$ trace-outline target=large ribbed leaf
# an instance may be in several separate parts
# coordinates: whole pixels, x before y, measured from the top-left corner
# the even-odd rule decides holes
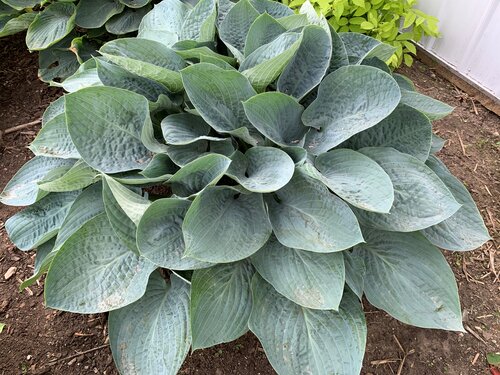
[[[2,0],[2,2],[13,8],[17,10],[21,10],[25,8],[31,8],[33,7],[41,1],[39,0]]]
[[[80,0],[77,7],[75,21],[78,26],[85,28],[98,28],[102,26],[114,15],[122,12],[125,8],[123,4],[117,0]]]
[[[317,154],[327,151],[356,134],[375,125],[388,116],[396,107],[400,99],[400,91],[398,85],[390,75],[378,69],[367,66],[346,66],[338,69],[326,77],[319,86],[318,96],[304,112],[302,118],[305,125],[315,128],[308,133],[306,140],[306,147],[310,152]]]
[[[259,15],[256,9],[252,6],[248,0],[241,0],[236,3],[228,12],[219,27],[219,36],[237,59],[241,61],[243,57],[247,35],[252,24],[256,20]]]
[[[185,61],[172,50],[159,42],[151,40],[136,38],[122,38],[107,43],[101,47],[100,52],[105,58],[114,63],[135,74],[157,81],[167,87],[170,91],[175,92],[182,90],[182,83],[180,75],[178,71],[186,66]]]
[[[69,210],[58,232],[54,246],[54,250],[59,249],[69,237],[83,226],[87,222],[98,215],[104,212],[104,206],[101,193],[102,187],[101,183],[97,183],[84,190],[76,199]]]
[[[278,2],[270,0],[250,0],[250,2],[257,11],[262,14],[267,13],[275,18],[279,18],[292,15],[294,14],[292,10],[287,6]]]
[[[25,206],[30,205],[47,195],[47,193],[39,189],[38,182],[49,176],[62,175],[71,168],[75,161],[74,159],[68,159],[50,158],[42,156],[36,156],[21,167],[18,171],[7,184],[0,195],[0,202],[6,205],[17,206]]]
[[[180,40],[192,40],[200,42],[209,42],[214,40],[216,27],[215,26],[216,17],[217,13],[216,8],[216,0],[199,0],[194,8],[189,11],[183,23],[182,28],[180,31]]]
[[[133,8],[141,8],[148,4],[151,0],[118,0],[122,3],[128,7]]]
[[[179,36],[182,25],[190,9],[188,5],[178,0],[163,0],[158,4],[143,18],[139,27],[138,37],[153,40],[164,44],[169,47],[179,41],[180,36]]]
[[[355,249],[355,254],[363,257],[366,268],[364,291],[369,302],[375,306],[384,310],[397,319],[405,323],[425,328],[434,328],[463,331],[460,306],[457,287],[453,272],[441,252],[426,240],[420,233],[399,233],[374,230],[368,230],[364,232],[366,239],[366,244],[358,245]]]
[[[246,115],[254,127],[258,129],[265,136],[280,146],[301,146],[305,135],[308,129],[302,124],[301,117],[304,108],[293,97],[277,92],[266,92],[254,96],[243,103]]]
[[[268,282],[281,294],[299,305],[313,309],[330,310],[338,310],[344,288],[345,277],[343,257],[341,253],[333,253],[323,254],[289,248],[281,244],[274,237],[269,240],[267,244],[251,257],[252,263],[263,278]]]
[[[200,349],[227,342],[232,341],[243,335],[248,329],[247,323],[252,309],[252,294],[250,286],[254,270],[250,263],[246,261],[234,263],[217,265],[210,268],[194,271],[191,281],[191,325],[193,341],[193,350]]]
[[[237,150],[231,157],[232,161],[226,174],[233,178],[245,188],[250,191],[263,193],[276,191],[287,184],[293,176],[295,167],[293,160],[289,157],[287,153],[277,148],[256,146],[250,149],[244,154]]]
[[[62,158],[81,158],[73,143],[69,134],[66,123],[65,113],[63,112],[44,124],[43,128],[40,131],[29,147],[34,154],[38,156],[42,156]]]
[[[27,208],[11,217],[5,223],[5,228],[10,239],[20,250],[29,250],[38,246],[49,240],[56,235],[67,213],[75,199],[79,194],[79,192],[67,192],[69,193],[51,194]]]
[[[186,145],[201,140],[212,140],[216,141],[221,139],[221,138],[209,135],[211,128],[201,117],[188,113],[178,113],[176,114],[172,114],[164,118],[161,123],[162,133],[167,144],[174,145]]]
[[[55,3],[50,5],[37,15],[34,20],[30,25],[26,37],[26,44],[30,50],[40,50],[45,49],[61,40],[73,30],[74,26],[74,20],[75,6],[70,3]]]
[[[355,253],[350,251],[343,251],[345,267],[345,280],[350,289],[357,295],[360,301],[362,297],[364,292],[364,277],[366,272],[366,268],[363,257],[359,253]]]
[[[215,185],[222,177],[231,163],[230,159],[222,155],[216,154],[208,154],[197,159],[187,164],[172,176],[168,181],[173,193],[178,196],[186,197],[198,193],[208,186]]]
[[[281,34],[285,32],[286,30],[280,23],[267,13],[264,13],[255,19],[250,28],[246,37],[244,52],[245,56],[248,56],[258,48],[268,43],[269,43]]]
[[[441,222],[451,216],[461,207],[445,185],[430,168],[416,158],[393,149],[381,147],[360,149],[362,153],[374,160],[384,169],[391,179],[394,189],[394,203],[388,214],[382,214],[364,211],[356,210],[358,216],[364,224],[378,229],[403,232],[410,232],[426,228]]]
[[[332,53],[332,39],[330,33],[320,26],[311,25],[304,28],[301,43],[296,53],[293,58],[288,64],[278,79],[277,86],[278,91],[288,94],[300,100],[315,87],[319,84],[329,67]]]
[[[82,189],[94,183],[98,178],[98,173],[90,167],[82,160],[78,160],[65,174],[58,178],[47,181],[42,180],[38,183],[40,189],[50,192],[64,192],[78,190]]]
[[[350,291],[345,292],[338,312],[331,310],[315,310],[302,307],[285,298],[275,291],[271,285],[266,282],[259,276],[255,275],[252,282],[252,287],[254,307],[249,322],[249,328],[257,336],[263,347],[270,362],[279,375],[302,374],[327,375],[335,374],[344,375],[360,374],[366,343],[366,323],[360,303]]]
[[[360,153],[349,149],[336,149],[320,155],[315,159],[315,166],[324,177],[323,182],[336,194],[351,204],[364,210],[384,213],[388,213],[394,201],[394,195],[393,186],[390,178],[384,170],[374,161]]]
[[[411,155],[424,162],[428,159],[431,145],[432,129],[432,125],[427,117],[418,111],[405,105],[400,104],[390,115],[375,126],[353,136],[345,143],[350,148],[359,149],[365,147],[390,147],[407,154]]]
[[[145,15],[151,10],[151,6],[143,6],[142,8],[136,9],[127,8],[121,13],[114,16],[106,22],[105,26],[107,31],[112,34],[121,35],[137,31],[142,20]]]
[[[213,141],[201,140],[185,145],[176,145],[168,146],[167,154],[176,165],[183,166],[204,155],[214,153],[230,157],[235,152],[235,147],[232,138],[226,138],[223,140]]]
[[[242,102],[257,94],[247,79],[240,72],[223,69],[211,64],[203,63],[201,64],[196,64],[182,70],[182,80],[189,98],[197,110],[206,122],[218,132],[229,133],[233,134],[242,128],[252,128],[252,126],[246,117]]]
[[[149,107],[147,99],[140,95],[121,89],[106,87],[90,87],[65,96],[66,104],[66,116],[68,129],[74,144],[82,157],[91,167],[106,173],[113,173],[135,169],[143,169],[152,156],[150,152],[143,144],[141,140],[141,132],[145,124],[149,119]]]
[[[317,180],[297,170],[291,181],[283,188],[273,194],[269,194],[266,199],[269,209],[269,215],[275,235],[282,244],[288,247],[316,252],[325,253],[340,251],[351,247],[363,240],[361,232],[355,216],[346,203],[328,191],[327,187]]]
[[[100,214],[86,223],[65,242],[53,260],[45,282],[45,299],[47,307],[73,312],[84,313],[98,313],[121,308],[137,300],[144,294],[149,276],[155,267],[152,263],[136,254],[121,242],[114,232],[105,214]]]
[[[271,42],[258,48],[247,57],[244,60],[239,69],[257,91],[262,92],[272,82],[279,76],[287,64],[293,56],[299,47],[301,39],[301,34],[294,32],[288,32],[280,35]]]
[[[37,13],[35,11],[30,13],[23,13],[16,17],[16,15],[8,16],[4,18],[0,14],[0,38],[6,36],[15,34],[22,31],[26,30],[36,17]]]
[[[445,103],[433,98],[419,93],[415,91],[408,91],[410,90],[401,89],[401,103],[413,108],[423,113],[431,120],[437,120],[442,118],[446,116],[452,112],[454,108]]]
[[[116,366],[122,374],[155,374],[176,375],[189,351],[191,341],[191,336],[189,320],[189,286],[185,281],[174,275],[170,275],[170,282],[165,282],[158,272],[154,272],[150,277],[145,294],[140,300],[130,305],[114,311],[109,314],[109,335],[111,348]]]
[[[344,44],[351,64],[360,64],[363,60],[375,57],[383,61],[387,61],[392,56],[395,51],[394,47],[387,44],[383,43],[378,40],[363,34],[350,32],[348,33],[341,33],[339,34]]]
[[[470,194],[463,184],[449,172],[445,165],[435,156],[431,156],[426,162],[427,166],[433,170],[449,189],[457,201],[462,205],[458,211],[449,218],[431,227],[427,228],[422,231],[423,235],[432,243],[437,246],[448,250],[461,251],[473,250],[479,247],[491,239],[486,228],[480,213]]]
[[[186,245],[185,255],[204,261],[215,263],[227,263],[243,259],[253,254],[266,243],[271,233],[271,228],[262,197],[262,195],[256,193],[246,194],[228,187],[208,187],[195,198],[185,217],[182,228]]]
[[[154,201],[148,208],[142,217],[137,229],[137,243],[140,253],[147,258],[160,267],[177,270],[186,270],[208,267],[212,264],[203,262],[187,257],[182,257],[185,250],[184,241],[182,231],[182,225],[185,215],[191,204],[189,200],[185,200],[173,198],[165,198]]]

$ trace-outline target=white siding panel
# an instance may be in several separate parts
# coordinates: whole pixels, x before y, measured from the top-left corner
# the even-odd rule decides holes
[[[423,47],[459,73],[500,99],[500,0],[420,0],[419,8],[426,12],[439,18],[442,37],[438,39],[426,38],[420,43]]]

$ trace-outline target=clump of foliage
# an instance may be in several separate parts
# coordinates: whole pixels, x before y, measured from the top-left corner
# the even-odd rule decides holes
[[[27,46],[30,51],[39,51],[39,76],[43,81],[50,82],[66,78],[71,75],[78,69],[79,65],[90,58],[104,41],[120,36],[135,35],[139,29],[141,20],[153,7],[154,0],[81,0],[77,1],[53,0],[0,0],[0,38],[27,30],[26,41]]]
[[[470,194],[435,155],[443,142],[433,134],[431,121],[447,115],[453,108],[417,92],[407,78],[390,72],[383,62],[393,54],[394,48],[358,32],[337,34],[307,1],[297,14],[280,3],[264,0],[217,1],[201,0],[194,6],[175,0],[165,0],[144,17],[140,38],[122,38],[104,44],[99,56],[83,64],[77,73],[62,83],[69,93],[50,105],[44,115],[42,129],[30,147],[36,156],[22,167],[0,194],[3,204],[27,207],[4,224],[11,239],[21,251],[36,248],[35,274],[21,286],[25,287],[46,272],[45,297],[47,307],[79,313],[109,312],[109,338],[116,365],[122,374],[176,374],[188,352],[236,339],[249,330],[258,337],[273,367],[280,374],[360,374],[367,334],[361,297],[403,322],[421,327],[463,331],[460,306],[454,275],[438,247],[454,251],[474,250],[490,238]]]
[[[427,14],[416,8],[418,0],[312,0],[315,9],[325,15],[330,25],[338,32],[355,32],[365,34],[391,45],[396,48],[395,53],[386,61],[392,68],[397,68],[404,62],[407,66],[411,66],[413,62],[412,54],[416,54],[416,48],[412,42],[419,42],[423,36],[439,37],[438,18]],[[303,4],[305,0],[282,0],[282,2],[297,10]]]

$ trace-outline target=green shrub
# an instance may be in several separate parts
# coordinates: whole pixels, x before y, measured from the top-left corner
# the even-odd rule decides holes
[[[312,0],[315,9],[325,15],[330,25],[338,32],[355,32],[368,35],[395,47],[396,51],[387,62],[392,68],[397,68],[404,62],[407,66],[411,66],[413,62],[412,54],[416,54],[416,48],[412,42],[419,42],[423,36],[439,37],[438,19],[415,8],[418,0]],[[303,4],[305,0],[282,0],[283,3],[297,9]],[[399,32],[402,27],[403,31]]]
[[[138,30],[142,19],[153,7],[154,0],[81,0],[77,1],[17,0],[0,0],[0,38],[27,30],[26,43],[29,50],[34,51],[40,51],[39,58],[39,76],[44,81],[54,83],[71,75],[77,70],[80,64],[90,58],[104,41],[121,36],[135,34]]]
[[[108,42],[100,50],[101,56],[84,63],[76,74],[62,83],[69,93],[50,105],[43,116],[43,127],[30,147],[36,156],[22,167],[0,194],[3,204],[28,207],[4,223],[10,238],[21,251],[37,248],[35,274],[21,286],[29,285],[46,272],[45,297],[47,307],[79,313],[109,312],[110,345],[119,371],[124,374],[176,374],[188,352],[236,339],[250,329],[258,338],[278,374],[360,374],[367,334],[360,297],[401,321],[420,327],[463,331],[457,287],[452,271],[438,248],[459,251],[475,249],[490,238],[470,194],[434,154],[443,144],[433,135],[431,120],[442,118],[453,108],[417,92],[407,78],[390,72],[383,62],[393,54],[394,48],[360,33],[337,34],[306,2],[298,15],[282,4],[265,0],[242,0],[235,4],[226,1],[202,0],[193,7],[177,0],[165,0],[143,19],[142,38],[123,38]]]

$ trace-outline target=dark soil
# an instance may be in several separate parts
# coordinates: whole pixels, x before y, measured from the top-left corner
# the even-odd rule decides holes
[[[500,147],[500,119],[419,62],[410,69],[402,69],[416,84],[419,91],[457,107],[453,114],[434,124],[440,136],[448,140],[444,149],[440,154],[453,173],[465,182],[477,203],[494,240],[474,252],[464,253],[445,253],[458,279],[465,325],[475,334],[466,334],[414,328],[400,323],[365,303],[368,323],[368,346],[362,374],[396,374],[403,358],[407,353],[400,374],[421,375],[483,375],[489,373],[486,358],[487,352],[500,351],[500,259],[498,249],[499,233],[500,161],[498,156]],[[45,309],[43,305],[43,282],[19,293],[19,283],[32,274],[34,254],[19,251],[8,240],[2,224],[18,209],[0,205],[0,322],[7,324],[0,336],[0,375],[23,374],[117,374],[107,343],[106,315],[79,315]],[[27,53],[22,36],[0,39],[0,130],[39,119],[45,107],[62,92],[38,81],[36,75],[37,55]],[[188,358],[180,374],[224,375],[228,374],[269,375],[274,374],[260,345],[253,335],[247,334],[239,340],[207,350],[197,351]],[[22,131],[5,136],[0,146],[0,189],[10,178],[31,156],[27,146],[38,130],[37,125]],[[16,273],[6,281],[4,275],[10,267],[16,267]]]

